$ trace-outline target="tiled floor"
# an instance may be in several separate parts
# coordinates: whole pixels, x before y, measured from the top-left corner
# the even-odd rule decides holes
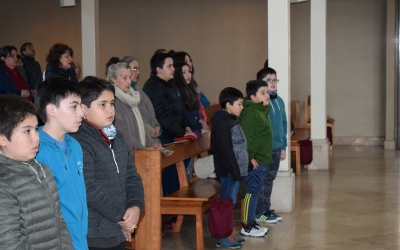
[[[329,171],[309,171],[302,169],[302,176],[296,176],[296,207],[294,212],[289,214],[281,214],[284,220],[277,224],[263,224],[271,229],[266,237],[260,238],[245,237],[246,242],[242,249],[300,249],[400,249],[400,151],[384,151],[380,146],[335,146],[332,152]],[[180,234],[169,234],[163,237],[162,245],[164,250],[196,249],[195,222],[193,217],[187,216]],[[235,224],[234,233],[239,237],[240,225],[240,213],[239,206],[236,206],[234,212]],[[214,240],[210,235],[207,228],[205,228],[205,249],[216,249]],[[208,217],[206,213],[204,220],[206,226]]]

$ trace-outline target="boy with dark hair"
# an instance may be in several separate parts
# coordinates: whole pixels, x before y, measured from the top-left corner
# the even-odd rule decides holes
[[[45,165],[34,160],[39,146],[39,136],[37,130],[37,111],[35,106],[24,98],[13,95],[0,95],[0,212],[0,248],[9,250],[16,249],[73,249],[70,235],[61,213],[60,208],[59,196],[54,178],[49,168]]]
[[[86,198],[86,191],[83,173],[83,156],[82,149],[79,143],[67,133],[77,133],[82,121],[83,113],[81,106],[81,93],[78,87],[77,83],[62,77],[56,77],[47,79],[39,85],[36,99],[39,111],[39,116],[45,124],[39,128],[39,133],[41,141],[36,159],[48,165],[54,176],[60,196],[61,209],[73,242],[74,248],[81,250],[87,250],[88,212]]]
[[[244,109],[239,119],[239,123],[242,127],[247,140],[247,147],[253,170],[245,177],[246,187],[246,194],[244,200],[244,206],[243,225],[240,233],[247,236],[259,237],[263,236],[268,232],[268,228],[260,227],[255,220],[255,213],[258,197],[265,177],[268,171],[268,166],[270,162],[272,147],[272,133],[270,121],[268,114],[271,108],[269,104],[269,96],[267,92],[267,85],[264,81],[254,80],[246,83],[246,91],[248,98],[243,103]]]
[[[285,109],[285,105],[281,97],[278,96],[277,91],[277,84],[279,81],[275,70],[271,68],[262,68],[257,74],[257,79],[267,82],[270,99],[271,112],[269,114],[272,126],[273,136],[273,140],[271,160],[268,170],[258,201],[256,211],[256,221],[270,223],[278,220],[282,220],[282,217],[275,213],[274,210],[270,210],[271,204],[271,197],[273,182],[276,177],[279,167],[280,162],[286,158],[287,136],[287,121]]]
[[[89,216],[88,243],[90,249],[107,249],[120,250],[125,249],[125,240],[131,241],[131,235],[137,226],[140,214],[144,209],[144,193],[141,176],[137,173],[131,152],[121,133],[112,125],[115,113],[114,101],[115,103],[114,87],[110,82],[96,77],[89,76],[79,83],[82,91],[82,107],[85,117],[79,131],[72,135],[81,145],[83,150],[84,168]]]
[[[213,156],[215,171],[216,175],[220,178],[221,183],[220,190],[220,198],[231,198],[235,206],[240,183],[242,177],[247,175],[248,169],[249,159],[247,151],[247,145],[244,133],[237,121],[237,118],[243,109],[243,94],[236,88],[229,87],[222,90],[219,96],[219,100],[222,110],[217,111],[212,118],[211,149]],[[218,239],[217,240],[216,246],[232,249],[240,248],[244,244],[244,240],[234,236]]]
[[[176,138],[189,135],[197,138],[196,134],[190,129],[190,121],[183,112],[179,96],[180,94],[179,90],[172,82],[174,74],[173,60],[170,54],[162,53],[157,53],[152,56],[151,61],[151,75],[144,85],[143,90],[148,96],[152,103],[155,111],[156,118],[160,125],[163,133],[159,136],[159,138],[162,144],[174,142]],[[177,175],[176,167],[170,167],[163,169],[163,194],[167,195],[179,189],[179,181]]]

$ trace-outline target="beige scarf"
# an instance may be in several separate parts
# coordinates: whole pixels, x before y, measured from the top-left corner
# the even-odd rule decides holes
[[[128,93],[123,92],[119,87],[115,86],[115,94],[117,98],[121,100],[125,104],[130,106],[136,118],[139,130],[140,136],[140,141],[142,145],[146,146],[146,142],[145,131],[143,120],[140,112],[138,108],[138,104],[140,101],[140,94],[137,90],[136,92],[131,86]]]

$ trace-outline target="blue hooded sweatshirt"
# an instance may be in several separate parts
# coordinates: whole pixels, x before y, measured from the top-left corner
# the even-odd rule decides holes
[[[287,144],[287,121],[284,102],[283,101],[276,93],[276,95],[270,94],[270,100],[271,110],[269,113],[270,118],[272,127],[273,139],[273,150],[279,150],[277,149],[285,150],[286,152]]]
[[[45,163],[52,171],[58,189],[60,200],[62,214],[71,236],[73,245],[75,250],[88,250],[87,240],[88,226],[88,213],[86,197],[86,190],[83,173],[83,156],[82,149],[79,143],[67,133],[65,136],[67,154],[56,144],[53,138],[42,130],[43,127],[39,127],[39,133],[40,139],[39,152],[37,153],[36,160]]]

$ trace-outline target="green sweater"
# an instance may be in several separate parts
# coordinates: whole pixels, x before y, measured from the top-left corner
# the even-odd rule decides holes
[[[266,166],[270,164],[272,149],[273,137],[271,124],[270,119],[268,115],[271,109],[271,105],[264,106],[260,103],[255,103],[249,100],[246,100],[243,102],[244,108],[242,112],[239,117],[239,123],[243,130],[245,134],[247,141],[247,146],[250,159],[254,159],[260,164]]]

